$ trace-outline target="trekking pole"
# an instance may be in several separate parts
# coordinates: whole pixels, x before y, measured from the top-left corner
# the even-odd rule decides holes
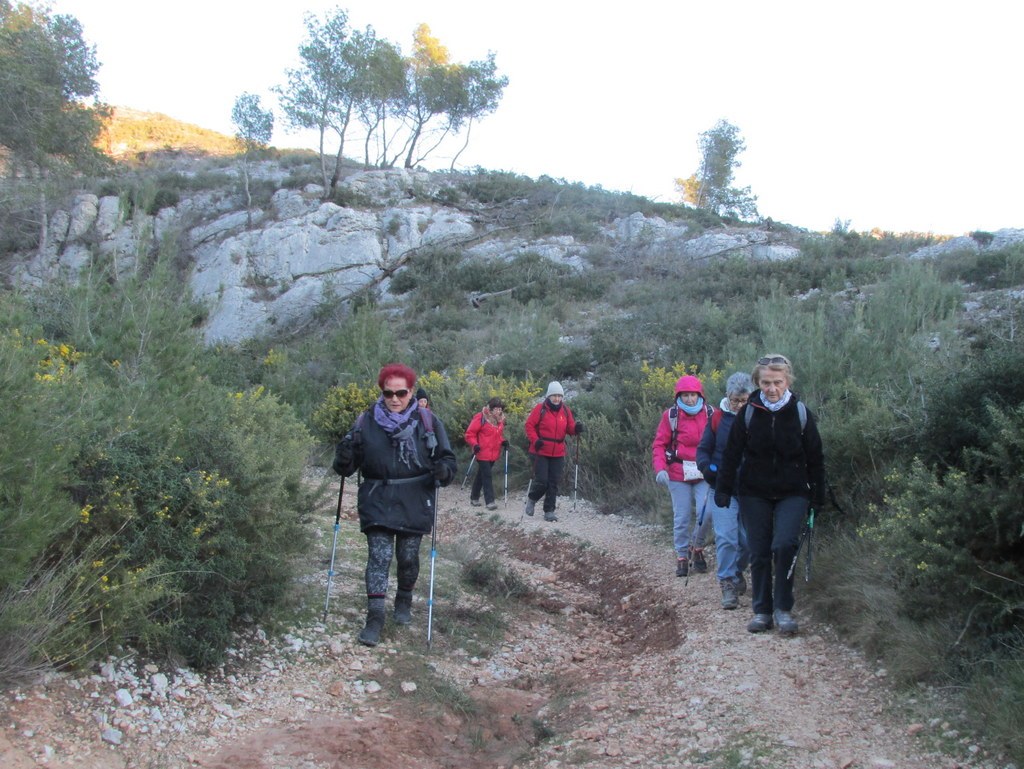
[[[799,554],[805,540],[808,542],[808,554],[806,559],[805,574],[805,581],[809,581],[812,555],[811,546],[811,540],[813,533],[815,511],[813,508],[809,508],[807,520],[805,522],[800,540],[792,562],[787,573],[787,580],[791,578],[795,569]]]
[[[575,466],[574,475],[573,506],[573,512],[576,512],[579,466],[580,439],[577,435],[575,443],[575,455],[574,462]]]
[[[807,552],[805,560],[805,582],[809,582],[810,578],[813,558],[813,538],[815,511],[812,507],[809,510],[807,540]]]
[[[529,480],[526,495],[526,504],[529,504],[529,496],[532,489],[532,485],[533,479],[536,474],[537,455],[532,455],[530,470],[531,476]],[[525,516],[525,504],[519,520],[520,525],[522,524]]]
[[[476,457],[475,452],[468,466],[466,474],[460,488],[464,489],[469,477],[472,470],[473,465],[475,461]]]
[[[532,488],[532,482],[533,478],[531,477],[528,483],[528,486],[526,494],[526,502],[528,505],[529,499],[529,495]],[[525,516],[525,503],[524,508],[521,514],[519,522],[521,525]]]
[[[436,549],[437,513],[438,486],[435,481],[434,493],[432,529],[431,535],[430,572],[429,578],[428,613],[427,638],[427,645],[430,649],[432,636],[432,622]]]
[[[508,464],[509,452],[507,447],[505,450],[504,473],[504,505],[507,509],[508,499]]]
[[[332,549],[328,574],[327,589],[323,617],[323,621],[326,622],[329,607],[330,595],[333,580],[336,550],[337,543],[340,526],[340,519],[342,507],[342,501],[344,486],[344,476],[342,476],[340,481],[337,507],[334,528]]]
[[[708,502],[710,491],[705,496],[704,502],[697,522],[697,526],[698,532],[703,524],[706,513],[707,506]]]

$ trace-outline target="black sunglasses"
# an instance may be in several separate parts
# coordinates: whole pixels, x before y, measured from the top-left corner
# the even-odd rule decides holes
[[[394,397],[405,398],[410,393],[410,389],[391,390],[385,389],[382,390],[382,394],[385,399],[390,399]]]
[[[778,364],[789,365],[789,361],[785,357],[779,356],[774,356],[770,357],[763,357],[757,360],[758,365],[767,365]]]

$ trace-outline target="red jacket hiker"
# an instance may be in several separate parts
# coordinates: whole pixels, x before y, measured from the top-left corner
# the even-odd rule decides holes
[[[465,432],[465,440],[471,448],[479,445],[479,451],[474,453],[478,461],[496,461],[500,456],[505,441],[504,434],[505,419],[503,412],[500,418],[496,418],[489,406],[485,406],[482,411],[475,414]]]
[[[566,453],[565,438],[569,435],[578,435],[575,418],[567,405],[563,401],[555,408],[546,397],[545,400],[535,406],[526,420],[525,430],[529,443],[529,452],[540,456],[553,457],[563,457]],[[541,441],[540,447],[536,444]]]

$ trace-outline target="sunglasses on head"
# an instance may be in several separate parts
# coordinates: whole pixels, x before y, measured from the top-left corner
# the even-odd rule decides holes
[[[757,360],[758,365],[767,365],[778,364],[789,365],[789,361],[785,357],[779,356],[774,356],[770,357],[763,357]]]
[[[382,389],[382,394],[385,399],[390,399],[394,397],[404,398],[410,393],[410,389],[404,389],[394,390]]]

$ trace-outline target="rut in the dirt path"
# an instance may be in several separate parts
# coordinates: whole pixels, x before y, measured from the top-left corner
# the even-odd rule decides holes
[[[615,640],[605,651],[610,658],[631,657],[649,651],[659,651],[675,647],[681,640],[677,610],[671,601],[652,600],[651,584],[638,565],[625,563],[605,554],[597,554],[584,543],[561,537],[551,537],[532,534],[516,529],[505,529],[500,535],[505,544],[501,551],[508,557],[549,570],[556,577],[547,590],[533,599],[541,606],[563,608],[570,607],[587,621],[592,620],[612,633]]]

